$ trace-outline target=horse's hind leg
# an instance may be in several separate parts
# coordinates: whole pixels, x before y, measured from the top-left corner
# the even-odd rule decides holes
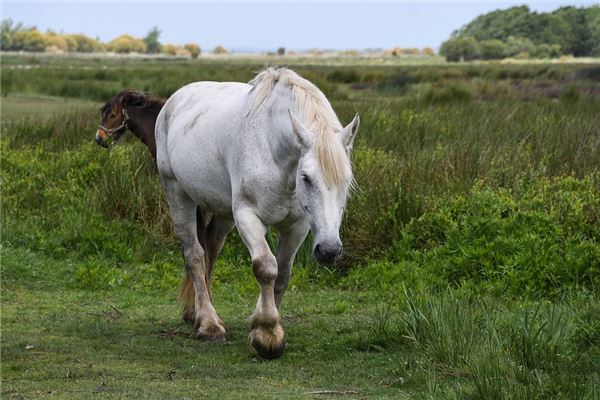
[[[266,227],[251,208],[246,207],[235,210],[235,222],[240,234],[251,254],[253,271],[260,286],[260,295],[254,312],[251,318],[252,330],[250,336],[251,343],[261,357],[270,359],[281,357],[285,346],[284,332],[280,324],[278,310],[275,303],[274,294],[274,286],[277,275],[277,262],[269,247],[265,238]]]
[[[205,251],[198,241],[196,215],[196,205],[183,190],[175,180],[162,178],[176,235],[181,242],[186,271],[192,281],[194,293],[195,327],[197,331],[197,337],[201,339],[214,340],[225,340],[225,330],[212,305],[206,281],[206,268]]]
[[[226,238],[235,225],[233,221],[216,216],[212,217],[209,223],[205,226],[203,216],[198,216],[202,211],[198,206],[197,213],[197,225],[202,228],[197,228],[200,245],[205,249],[205,261],[206,269],[205,278],[210,298],[212,299],[212,293],[211,286],[212,274],[216,260],[222,249]],[[183,319],[188,322],[194,322],[195,318],[195,309],[194,290],[190,273],[186,273],[182,285],[180,297],[184,304]]]
[[[206,259],[207,263],[206,274],[206,281],[210,294],[211,290],[211,284],[212,274],[216,260],[224,245],[226,237],[231,231],[235,225],[233,221],[214,215],[210,222],[206,227]]]

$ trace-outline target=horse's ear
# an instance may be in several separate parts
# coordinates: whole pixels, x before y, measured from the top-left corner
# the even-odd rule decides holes
[[[351,123],[346,126],[341,132],[342,140],[345,147],[348,152],[351,152],[353,145],[354,140],[360,124],[360,118],[357,113]]]
[[[292,111],[288,109],[290,117],[292,128],[298,140],[299,145],[302,147],[309,148],[313,146],[314,140],[314,134],[306,129],[302,124],[295,116]]]
[[[146,97],[143,93],[136,91],[130,91],[125,94],[123,100],[123,104],[129,106],[144,106],[146,103]]]

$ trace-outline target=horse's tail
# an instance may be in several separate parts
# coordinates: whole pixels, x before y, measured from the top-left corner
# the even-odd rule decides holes
[[[192,322],[195,320],[195,291],[191,275],[187,267],[185,271],[181,284],[179,297],[183,304],[183,319]],[[198,206],[196,211],[197,233],[199,243],[202,248],[206,250],[206,229],[205,216],[203,210]]]

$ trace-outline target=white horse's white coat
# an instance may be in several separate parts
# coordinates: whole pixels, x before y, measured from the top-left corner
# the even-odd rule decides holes
[[[217,257],[212,254],[207,257],[197,238],[195,212],[197,204],[215,216],[221,227],[221,236],[216,241],[222,241],[234,223],[251,254],[254,272],[261,287],[261,292],[252,320],[252,344],[263,357],[278,357],[284,351],[283,331],[279,323],[278,307],[289,280],[293,259],[309,228],[313,229],[315,255],[319,261],[331,263],[341,252],[339,233],[346,198],[352,179],[349,157],[359,121],[357,117],[344,129],[324,95],[313,85],[290,70],[270,68],[262,72],[250,84],[234,83],[198,82],[182,87],[170,97],[159,114],[156,124],[157,164],[166,192],[176,233],[181,241],[186,265],[195,289],[195,319],[199,337],[221,340],[226,332],[211,303],[209,291],[211,266],[206,266],[206,260]],[[265,241],[266,225],[273,225],[281,234],[276,258]]]

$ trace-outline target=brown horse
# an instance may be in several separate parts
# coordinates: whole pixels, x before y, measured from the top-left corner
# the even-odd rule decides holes
[[[130,131],[146,145],[154,160],[156,159],[155,125],[157,117],[165,102],[163,99],[149,95],[135,89],[126,89],[107,101],[101,109],[102,117],[96,133],[96,143],[106,148],[112,143],[116,142],[126,131]],[[196,215],[197,223],[197,232],[199,241],[202,246],[213,251],[206,253],[208,265],[213,265],[224,243],[218,227],[216,221],[211,219],[208,225],[206,222],[208,218],[200,207],[197,207]],[[183,319],[189,322],[193,322],[195,317],[194,306],[194,288],[187,272],[181,286],[181,298],[184,302]]]
[[[118,140],[128,129],[147,146],[154,159],[156,159],[155,128],[156,119],[165,102],[163,99],[151,96],[139,91],[131,89],[128,89],[121,92],[116,96],[107,101],[101,109],[102,117],[96,135],[96,142],[103,147],[108,147],[109,142]]]

